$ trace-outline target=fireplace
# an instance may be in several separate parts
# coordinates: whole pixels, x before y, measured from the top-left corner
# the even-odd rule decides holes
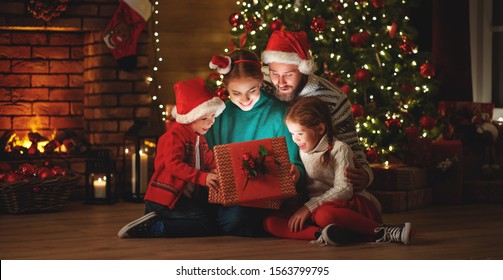
[[[27,1],[17,0],[1,0],[0,9],[0,136],[14,133],[21,139],[32,133],[37,133],[49,141],[70,132],[91,147],[110,150],[120,170],[122,163],[121,158],[123,154],[124,135],[136,120],[147,120],[151,114],[151,97],[148,79],[150,72],[149,61],[150,37],[147,29],[143,31],[138,42],[138,62],[136,71],[127,72],[120,69],[102,39],[102,32],[118,7],[118,2],[114,0],[96,0],[91,2],[75,0],[69,2],[68,9],[59,16],[47,22],[32,17],[26,6]],[[71,169],[77,173],[85,174],[85,160],[76,156],[69,161]]]

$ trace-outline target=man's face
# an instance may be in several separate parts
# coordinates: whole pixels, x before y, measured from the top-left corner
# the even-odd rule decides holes
[[[299,85],[302,79],[303,75],[299,70],[297,65],[293,64],[275,63],[268,63],[271,81],[276,87],[276,95],[278,99],[289,102],[293,100],[296,96]]]

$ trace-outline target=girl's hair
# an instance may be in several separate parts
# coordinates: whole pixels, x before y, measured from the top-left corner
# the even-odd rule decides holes
[[[228,82],[233,79],[238,79],[244,77],[250,77],[259,80],[263,80],[263,74],[261,70],[261,62],[257,55],[250,51],[243,49],[238,49],[228,54],[232,62],[231,69],[228,74],[224,74],[223,83],[228,86]]]
[[[330,153],[333,142],[333,129],[331,119],[331,115],[329,107],[320,98],[313,96],[309,97],[301,97],[293,104],[287,113],[285,118],[285,122],[292,122],[311,129],[317,129],[322,122],[325,126],[325,133],[327,134],[329,147],[327,151],[323,155],[321,159],[321,163],[323,167],[327,166],[330,162]]]

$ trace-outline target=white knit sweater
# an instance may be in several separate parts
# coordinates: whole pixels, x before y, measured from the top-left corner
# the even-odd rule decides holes
[[[321,159],[323,155],[328,148],[328,140],[326,134],[311,152],[300,152],[300,156],[305,168],[308,179],[308,183],[306,188],[309,196],[309,201],[305,203],[306,207],[312,212],[325,203],[334,200],[350,200],[353,196],[353,187],[344,174],[345,170],[347,166],[354,166],[353,157],[353,153],[350,147],[345,143],[339,140],[335,139],[333,144],[333,148],[330,154],[330,164],[325,167],[321,166]],[[366,197],[372,201],[380,211],[381,207],[377,199],[371,194],[365,191],[363,191],[357,194]]]

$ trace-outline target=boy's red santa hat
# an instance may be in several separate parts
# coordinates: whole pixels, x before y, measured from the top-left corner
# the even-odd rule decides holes
[[[306,33],[304,31],[298,32],[294,32],[281,30],[277,30],[272,33],[267,44],[266,48],[262,53],[262,61],[267,64],[276,62],[277,63],[294,64],[298,66],[300,72],[307,75],[313,74],[317,67],[313,59],[309,55],[309,50],[310,46],[308,42]]]
[[[189,124],[199,119],[208,113],[215,112],[216,116],[220,115],[225,108],[224,102],[206,87],[204,79],[198,78],[190,80],[182,81],[175,83],[174,88],[176,101],[176,105],[170,114],[176,119],[176,122],[183,124]]]

